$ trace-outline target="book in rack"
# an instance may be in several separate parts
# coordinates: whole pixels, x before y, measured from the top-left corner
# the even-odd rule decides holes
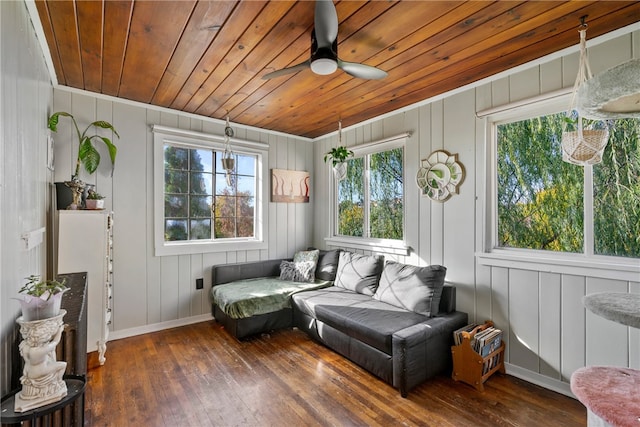
[[[452,378],[456,381],[462,381],[474,387],[480,391],[484,390],[484,382],[497,371],[504,373],[504,354],[505,344],[502,338],[502,331],[494,327],[493,322],[488,321],[483,324],[470,324],[454,332],[454,344],[451,348],[453,361],[453,369]]]

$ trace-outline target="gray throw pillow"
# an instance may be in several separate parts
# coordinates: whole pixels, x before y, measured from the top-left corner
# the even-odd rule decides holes
[[[342,251],[340,254],[334,286],[341,287],[361,294],[373,296],[376,291],[384,264],[384,258],[379,255],[369,256],[346,251]]]
[[[282,280],[301,282],[314,282],[315,263],[312,261],[308,261],[294,262],[283,260],[280,265],[280,274],[279,278]]]
[[[315,271],[316,269],[320,251],[317,249],[312,249],[314,250],[298,251],[294,254],[293,262],[297,264],[303,262],[310,262],[313,264],[311,272],[311,279],[306,281],[313,281],[315,276]],[[301,266],[301,268],[307,268],[305,267]]]
[[[317,279],[330,281],[334,281],[336,277],[337,268],[339,260],[340,248],[335,250],[325,251],[321,250],[320,252],[315,274]]]
[[[445,267],[438,265],[434,265],[423,267],[401,264],[390,260],[385,266],[374,298],[392,305],[412,311],[430,317],[438,313],[446,271]]]

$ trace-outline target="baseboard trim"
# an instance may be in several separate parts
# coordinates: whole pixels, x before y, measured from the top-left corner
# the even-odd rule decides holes
[[[178,319],[152,324],[126,329],[115,331],[109,333],[109,341],[111,341],[140,335],[164,330],[187,325],[197,323],[213,320],[214,319],[210,313],[191,317]]]
[[[534,384],[570,397],[576,399],[575,395],[570,391],[570,384],[530,371],[518,366],[507,363],[505,363],[505,367],[506,373],[513,376]]]

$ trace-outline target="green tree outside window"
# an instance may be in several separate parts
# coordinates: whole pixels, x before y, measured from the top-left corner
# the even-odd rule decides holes
[[[551,115],[497,125],[497,180],[498,246],[578,253],[592,252],[596,254],[629,257],[640,257],[640,119],[624,119],[611,121],[609,142],[605,150],[602,163],[593,166],[593,230],[586,230],[594,236],[594,248],[585,251],[584,208],[584,182],[587,169],[562,161],[561,142],[562,129],[565,113]]]

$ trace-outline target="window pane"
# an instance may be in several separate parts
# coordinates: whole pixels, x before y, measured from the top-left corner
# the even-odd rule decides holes
[[[165,169],[165,193],[183,193],[183,194],[188,192],[188,174],[187,172],[168,169]]]
[[[165,220],[165,241],[174,241],[187,240],[187,220]]]
[[[212,195],[212,185],[213,175],[208,173],[193,172],[190,174],[191,178],[190,194],[201,194]]]
[[[215,220],[215,238],[231,238],[236,237],[235,230],[235,222],[234,218],[218,218],[218,216]]]
[[[503,247],[525,248],[569,252],[582,252],[584,238],[583,225],[584,221],[583,206],[583,168],[562,161],[562,156],[560,143],[564,118],[564,112],[553,115],[529,119],[497,126],[497,170],[498,191],[497,200],[498,222],[498,246]]]
[[[193,218],[211,218],[211,196],[190,196],[190,216]]]
[[[211,150],[202,150],[194,149],[190,151],[191,159],[190,170],[195,171],[201,171],[211,173],[213,170],[213,161],[212,163],[213,154]]]
[[[170,168],[170,169],[187,170],[188,168],[189,150],[184,148],[180,148],[169,145],[165,145],[164,153],[165,165],[165,169]]]
[[[254,156],[241,155],[237,155],[236,166],[236,172],[238,175],[255,176],[256,162],[256,157]]]
[[[167,218],[184,217],[188,217],[187,204],[187,195],[165,195],[165,217]]]
[[[610,131],[610,138],[604,153],[602,163],[594,165],[594,253],[602,255],[609,255],[629,257],[640,257],[640,119],[621,119],[613,122]]]
[[[211,239],[211,219],[202,219],[200,220],[190,220],[190,240]]]
[[[338,235],[362,237],[364,224],[364,158],[355,158],[348,160],[347,177],[338,183]]]
[[[255,182],[255,177],[239,176],[237,178],[237,187],[238,195],[250,196],[254,196]]]
[[[374,238],[394,239],[403,240],[403,148],[399,148],[392,150],[373,154],[370,158],[370,236]]]
[[[254,233],[254,224],[253,217],[239,217],[238,220],[238,237],[253,237]]]
[[[231,196],[220,196],[216,197],[215,208],[215,217],[231,217],[235,216],[236,212],[236,198]]]
[[[234,182],[232,181],[231,186],[227,185],[226,176],[224,173],[216,173],[215,177],[216,183],[216,190],[215,195],[235,195]]]
[[[237,216],[242,217],[254,217],[254,197],[237,197]]]

